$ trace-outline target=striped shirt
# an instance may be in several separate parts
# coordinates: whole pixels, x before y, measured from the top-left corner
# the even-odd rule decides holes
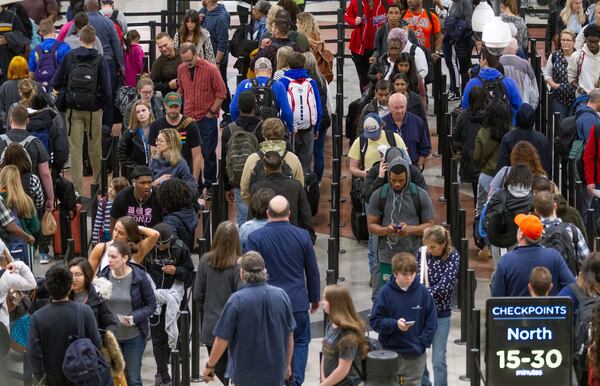
[[[106,197],[103,197],[98,204],[97,211],[93,227],[92,236],[92,245],[95,245],[101,242],[106,242],[111,239],[110,230],[110,214],[113,202],[108,200]]]

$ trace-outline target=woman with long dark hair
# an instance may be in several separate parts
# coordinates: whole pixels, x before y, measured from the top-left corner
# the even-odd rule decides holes
[[[215,56],[210,37],[210,32],[201,26],[201,24],[198,11],[191,9],[185,13],[183,21],[179,29],[175,34],[173,44],[176,49],[186,42],[190,42],[195,44],[197,48],[197,54],[202,58],[214,64],[215,62]]]
[[[478,184],[476,208],[476,213],[480,213],[484,203],[487,202],[489,186],[495,174],[496,166],[500,151],[500,143],[504,135],[510,130],[512,118],[512,114],[510,109],[505,103],[491,103],[486,107],[484,125],[478,132],[475,141],[475,148],[473,154],[473,165],[475,169],[480,172],[479,177]]]
[[[213,240],[211,250],[200,258],[193,294],[194,300],[199,303],[203,311],[203,316],[201,336],[201,343],[205,344],[210,355],[215,339],[212,332],[228,299],[238,288],[240,284],[239,269],[237,265],[238,258],[242,255],[238,231],[236,225],[228,220],[218,225]],[[229,385],[229,379],[224,376],[227,366],[227,353],[220,357],[215,367],[214,372],[224,385]]]

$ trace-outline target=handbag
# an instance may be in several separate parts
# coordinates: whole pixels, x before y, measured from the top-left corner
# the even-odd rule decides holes
[[[41,219],[41,231],[42,235],[47,236],[54,235],[57,229],[57,224],[55,219],[51,211],[46,210],[43,215]]]

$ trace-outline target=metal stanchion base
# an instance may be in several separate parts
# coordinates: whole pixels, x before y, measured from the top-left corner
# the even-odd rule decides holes
[[[340,198],[340,203],[344,203],[348,201],[347,200],[346,198]]]
[[[444,203],[448,201],[447,198],[443,197],[439,197],[438,200],[439,202],[443,202]]]
[[[343,277],[339,276],[337,281],[340,282],[344,282],[346,280],[345,277]]]
[[[435,152],[431,154],[432,156],[437,158],[441,157],[441,154],[436,152]]]
[[[459,379],[460,381],[469,383],[470,382],[470,378],[465,375],[461,375],[460,377],[459,375]]]
[[[444,179],[444,176],[442,175],[437,175],[436,178],[440,179]]]
[[[345,254],[346,252],[346,250],[344,249],[340,249],[338,253],[341,254]]]
[[[467,342],[465,341],[459,340],[461,339],[456,339],[455,341],[454,339],[454,344],[461,346],[463,346],[467,344]]]

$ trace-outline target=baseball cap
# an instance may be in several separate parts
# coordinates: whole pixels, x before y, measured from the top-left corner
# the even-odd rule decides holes
[[[154,226],[154,230],[158,231],[159,233],[159,238],[157,241],[157,245],[161,246],[169,244],[173,239],[173,233],[171,228],[172,227],[165,223],[160,223]]]
[[[260,273],[265,269],[265,265],[264,260],[260,254],[260,253],[251,251],[245,254],[239,259],[239,263],[242,269],[247,272],[254,273]]]
[[[539,239],[542,235],[543,229],[543,225],[540,220],[537,216],[533,215],[518,214],[514,219],[515,224],[517,224],[523,233],[524,236],[530,239],[535,240]]]
[[[258,59],[257,59],[255,63],[255,71],[259,69],[272,69],[272,65],[271,61],[267,58],[266,57],[262,57]]]
[[[375,140],[379,139],[381,133],[382,123],[381,119],[377,113],[368,113],[363,122],[363,129],[364,127],[363,135],[365,138]]]
[[[174,105],[180,106],[182,105],[182,101],[181,96],[178,92],[168,92],[164,99],[165,103],[168,107],[170,107]]]

